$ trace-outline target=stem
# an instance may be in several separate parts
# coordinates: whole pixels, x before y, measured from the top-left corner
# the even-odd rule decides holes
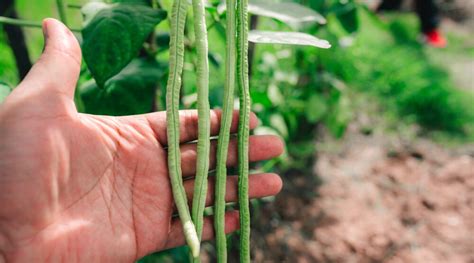
[[[80,9],[83,7],[81,5],[77,4],[67,4],[67,7],[73,9]]]
[[[209,74],[208,51],[208,45],[206,25],[204,4],[203,0],[193,0],[194,26],[197,56],[197,76],[198,104],[198,121],[197,166],[195,181],[192,209],[192,218],[195,225],[199,240],[201,240],[203,224],[203,217],[208,185],[207,180],[209,168],[210,140],[210,117],[209,94]],[[199,257],[192,260],[195,262],[200,262]]]
[[[5,24],[18,26],[25,27],[42,28],[42,23],[40,22],[23,20],[0,16],[0,24]],[[71,28],[70,29],[71,31],[76,32],[81,32],[81,29]]]
[[[42,23],[37,22],[33,21],[29,21],[11,18],[0,16],[0,24],[5,24],[18,26],[27,27],[31,27],[42,28]]]
[[[168,157],[168,165],[172,190],[175,202],[183,227],[185,237],[194,257],[199,256],[200,245],[194,225],[191,220],[189,209],[182,179],[179,133],[180,124],[179,121],[179,102],[181,86],[181,75],[183,71],[184,55],[184,29],[186,20],[187,0],[175,0],[172,7],[170,23],[170,44],[169,73],[166,98],[167,114]]]
[[[68,25],[68,21],[66,11],[67,9],[67,5],[66,0],[56,0],[56,3],[60,19],[67,27]]]
[[[249,145],[249,130],[250,108],[250,99],[248,73],[248,0],[237,0],[237,84],[239,88],[240,109],[239,114],[238,143],[238,168],[239,172],[238,183],[239,208],[240,214],[240,262],[250,263],[250,221],[249,198],[248,194],[249,188],[248,184],[249,168],[249,159],[248,155]]]
[[[235,0],[226,0],[227,11],[226,52],[226,80],[224,94],[222,119],[218,142],[216,174],[215,205],[215,213],[214,217],[217,248],[217,258],[218,262],[227,262],[227,248],[225,232],[225,197],[227,170],[226,165],[230,132],[230,128],[232,120],[233,106],[233,100],[234,96],[236,71],[235,68],[236,63],[235,48],[236,29],[235,24]]]
[[[14,55],[18,70],[18,74],[20,81],[24,78],[30,70],[32,66],[32,64],[30,60],[24,33],[21,27],[6,24],[3,28],[6,34],[10,48],[11,48]],[[4,15],[13,18],[18,18],[16,10],[14,6],[14,0],[7,0],[0,3],[0,15]]]

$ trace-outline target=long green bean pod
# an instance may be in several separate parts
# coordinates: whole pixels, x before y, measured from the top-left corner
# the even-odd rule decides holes
[[[214,218],[214,224],[216,236],[217,252],[217,258],[218,262],[227,262],[227,248],[225,230],[225,196],[227,171],[226,164],[228,151],[228,147],[230,135],[230,129],[232,121],[233,105],[236,71],[235,41],[236,36],[235,17],[235,0],[226,0],[227,11],[226,50],[226,79],[223,104],[223,110],[218,142],[217,154],[216,177],[215,195]]]
[[[238,183],[239,208],[240,214],[240,262],[250,263],[250,217],[248,189],[249,163],[248,151],[249,149],[249,137],[250,99],[248,73],[248,0],[237,0],[237,84],[239,88],[239,99],[240,103],[238,137],[238,167],[239,172]]]
[[[203,216],[207,192],[207,182],[209,167],[210,139],[210,118],[209,93],[209,74],[208,51],[207,29],[206,25],[204,4],[202,0],[193,0],[193,6],[194,26],[197,55],[197,76],[198,104],[198,132],[197,155],[196,173],[193,198],[192,211],[192,218],[195,225],[199,240],[201,241],[203,224]],[[195,258],[193,262],[199,262],[199,258]]]
[[[169,74],[167,86],[166,102],[167,110],[167,125],[168,147],[168,166],[173,194],[178,213],[183,225],[183,229],[187,243],[191,250],[194,257],[199,257],[200,245],[194,225],[191,219],[185,191],[183,186],[180,155],[179,129],[180,125],[179,120],[179,100],[181,84],[181,75],[183,70],[184,56],[184,30],[186,19],[186,15],[188,4],[187,0],[175,0],[172,7],[170,25],[170,43]]]

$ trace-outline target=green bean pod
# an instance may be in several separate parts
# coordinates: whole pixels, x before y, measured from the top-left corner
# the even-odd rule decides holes
[[[236,58],[235,53],[236,49],[235,40],[236,42],[235,10],[236,4],[235,0],[226,0],[227,11],[226,50],[226,79],[223,104],[223,110],[218,142],[217,151],[216,179],[215,194],[214,219],[214,224],[216,236],[217,252],[217,262],[227,262],[227,248],[225,230],[225,197],[227,170],[226,165],[230,135],[230,129],[232,121],[232,116],[233,110],[236,70]]]
[[[196,173],[193,198],[192,211],[192,218],[195,225],[199,240],[201,241],[203,224],[203,216],[207,192],[207,182],[209,167],[210,141],[210,117],[209,94],[209,74],[208,51],[207,29],[206,25],[204,4],[203,0],[192,0],[193,8],[194,26],[197,55],[197,65],[198,117],[198,132],[197,155]],[[199,262],[199,258],[194,258],[193,262]]]
[[[251,101],[250,100],[248,73],[248,0],[237,0],[237,84],[239,88],[239,99],[240,103],[238,137],[238,174],[239,172],[238,183],[239,209],[240,213],[240,262],[246,263],[250,262],[250,217],[248,189],[249,165],[249,159],[248,155],[249,149],[249,125]]]
[[[188,4],[187,0],[174,0],[170,22],[170,43],[169,74],[167,86],[166,102],[167,110],[167,125],[168,147],[168,167],[174,200],[183,226],[185,237],[194,257],[199,256],[200,246],[199,240],[193,223],[192,222],[182,179],[179,134],[179,100],[181,84],[181,75],[183,70],[184,56],[184,31]]]

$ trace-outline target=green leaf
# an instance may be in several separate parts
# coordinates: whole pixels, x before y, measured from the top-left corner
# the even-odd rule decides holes
[[[11,92],[12,90],[6,83],[0,82],[0,104],[2,103]]]
[[[357,31],[359,27],[359,23],[357,11],[357,5],[351,0],[352,1],[338,2],[338,3],[335,7],[334,11],[339,21],[342,26],[348,33],[352,33]]]
[[[331,106],[329,113],[326,120],[326,124],[331,134],[337,138],[341,138],[344,134],[349,123],[352,119],[353,116],[349,98],[346,94],[340,91],[334,90],[331,95],[329,102]]]
[[[264,16],[276,19],[288,24],[289,25],[297,25],[303,23],[314,23],[325,24],[326,22],[325,18],[317,12],[300,4],[287,2],[279,3],[257,0],[250,0],[248,8],[249,12],[255,15]]]
[[[144,5],[151,6],[151,0],[114,0],[111,2],[117,3],[134,4],[139,4]]]
[[[163,77],[165,66],[153,60],[139,59],[135,59],[119,74],[107,81],[104,88],[98,87],[96,83],[92,80],[86,83],[80,87],[81,96],[84,103],[85,112],[93,114],[109,115],[120,116],[146,113],[151,111],[153,102],[155,98],[155,93],[159,80]]]
[[[307,106],[305,111],[307,120],[311,123],[315,123],[320,120],[324,117],[327,111],[327,106],[325,101],[321,96],[323,95],[319,94],[312,94],[307,102]]]
[[[272,127],[279,132],[280,135],[284,138],[288,138],[289,134],[287,125],[282,115],[278,114],[272,114],[270,117],[270,121],[271,127]]]
[[[81,8],[81,12],[83,16],[83,25],[84,27],[96,16],[98,12],[104,9],[112,7],[112,5],[102,2],[90,2],[86,4]]]
[[[108,79],[120,72],[131,60],[137,56],[145,41],[156,25],[166,18],[166,11],[158,10],[142,5],[117,4],[105,9],[101,9],[87,25],[82,31],[83,39],[83,55],[88,67],[96,81],[98,85],[102,87]]]
[[[299,27],[301,24],[306,23],[312,24],[313,23],[325,24],[326,20],[324,17],[314,10],[306,7],[297,3],[285,2],[282,3],[276,2],[257,0],[250,0],[248,7],[248,12],[254,15],[263,16],[273,18],[285,23],[290,26],[295,27]],[[224,13],[226,9],[225,3],[218,6],[218,13]]]
[[[249,36],[248,38],[250,42],[258,43],[273,44],[280,44],[301,45],[312,46],[322,48],[330,48],[331,46],[329,42],[325,40],[319,39],[311,35],[305,33],[295,32],[279,32],[265,31],[253,30],[249,32]]]

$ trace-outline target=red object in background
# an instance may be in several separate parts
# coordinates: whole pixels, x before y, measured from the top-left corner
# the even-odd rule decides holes
[[[438,31],[436,30],[432,30],[432,31],[425,33],[424,32],[424,37],[425,43],[433,47],[438,48],[442,48],[446,47],[447,43],[447,41],[445,37]]]

